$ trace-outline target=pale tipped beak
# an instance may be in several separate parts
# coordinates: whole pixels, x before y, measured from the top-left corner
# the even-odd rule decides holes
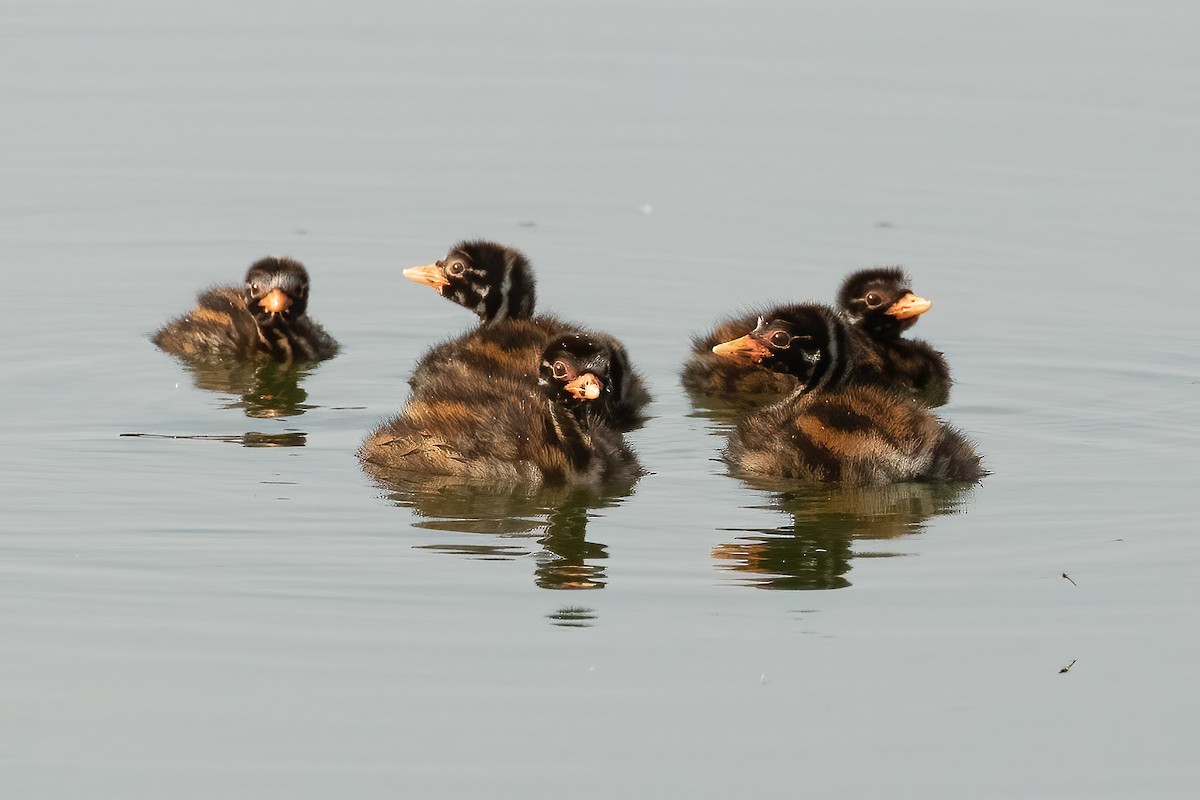
[[[716,355],[745,363],[759,363],[772,352],[769,349],[751,336],[747,335],[740,338],[714,346],[711,351]]]
[[[412,281],[432,288],[440,292],[449,283],[442,269],[435,263],[432,264],[408,268],[403,271],[404,277]]]
[[[564,389],[576,399],[582,401],[589,401],[597,399],[600,395],[602,388],[602,383],[593,373],[584,373],[566,384]]]
[[[918,316],[929,310],[932,304],[929,300],[920,297],[910,292],[903,296],[890,307],[885,313],[898,319],[903,320]]]
[[[291,306],[292,302],[290,298],[280,289],[274,289],[258,301],[260,306],[269,313],[281,313]]]

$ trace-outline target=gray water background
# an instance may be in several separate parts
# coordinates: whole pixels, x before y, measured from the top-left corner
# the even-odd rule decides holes
[[[0,409],[0,791],[6,797],[738,796],[771,791],[902,797],[1193,797],[1197,780],[1197,455],[1200,132],[1200,11],[1194,3],[609,3],[237,3],[63,2],[0,6],[0,263],[4,272]],[[446,502],[382,488],[361,472],[352,453],[365,432],[404,401],[408,372],[427,345],[468,327],[468,315],[400,277],[401,268],[437,259],[455,240],[479,235],[523,247],[539,271],[541,305],[622,335],[656,395],[652,421],[629,437],[650,472],[627,497],[453,497]],[[715,462],[724,423],[686,397],[675,379],[691,332],[744,303],[831,297],[848,270],[902,262],[934,306],[914,332],[947,352],[958,382],[943,416],[975,437],[993,474],[976,490],[859,494],[744,484]],[[300,257],[314,274],[311,311],[346,347],[274,399],[249,376],[197,376],[153,348],[145,337],[210,282],[237,282],[250,261],[270,252]]]

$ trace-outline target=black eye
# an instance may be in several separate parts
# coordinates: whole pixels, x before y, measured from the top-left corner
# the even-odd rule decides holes
[[[258,284],[250,281],[247,285],[249,289],[252,293],[256,293],[258,290]]]
[[[866,303],[869,308],[876,308],[883,304],[883,298],[878,292],[870,292],[865,296]]]
[[[787,348],[790,344],[792,337],[787,333],[783,331],[777,331],[770,336],[770,343],[777,348]]]
[[[561,361],[556,361],[552,367],[553,376],[557,379],[564,379],[568,377],[568,371],[566,365]]]
[[[460,261],[453,261],[446,268],[447,273],[454,276],[461,276],[465,271],[465,264]]]

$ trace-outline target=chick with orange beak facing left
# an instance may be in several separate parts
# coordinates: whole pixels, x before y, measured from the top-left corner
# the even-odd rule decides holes
[[[434,346],[420,358],[409,380],[415,392],[447,381],[466,385],[501,375],[534,384],[538,378],[543,352],[550,340],[563,334],[584,330],[584,326],[563,320],[555,314],[534,313],[536,300],[535,275],[528,258],[518,249],[487,240],[468,240],[454,245],[441,260],[403,270],[404,278],[435,290],[441,297],[472,311],[479,319],[478,327]],[[644,418],[644,409],[651,399],[642,377],[631,367],[623,371],[623,389],[618,398],[612,392],[600,392],[593,409],[621,427],[636,425]],[[615,337],[597,332],[596,336],[624,366],[630,363],[624,347]],[[588,388],[581,385],[573,389],[572,399],[587,401]]]
[[[910,394],[928,408],[947,403],[951,384],[949,367],[941,353],[924,341],[904,338],[903,333],[912,327],[933,304],[912,292],[909,276],[899,267],[879,267],[852,272],[843,282],[838,295],[838,312],[870,346],[873,354],[860,359],[860,378],[871,372],[879,383]],[[718,321],[709,331],[693,336],[692,351],[681,372],[682,384],[703,404],[706,398],[719,398],[722,402],[757,406],[777,399],[795,390],[798,384],[793,375],[768,370],[755,360],[721,358],[712,347],[732,339],[754,327],[757,316],[770,316],[773,310],[782,306],[762,306]]]
[[[879,381],[860,381],[856,363],[873,358],[871,341],[830,307],[810,303],[778,307],[740,337],[712,346],[714,356],[790,374],[798,380],[798,387],[791,396],[744,416],[730,436],[723,459],[737,470],[802,480],[826,481],[858,486],[916,481],[975,482],[987,474],[972,443],[960,432],[938,419],[904,393]]]

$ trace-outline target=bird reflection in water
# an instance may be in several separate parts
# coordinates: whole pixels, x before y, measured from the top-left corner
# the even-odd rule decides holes
[[[306,433],[297,431],[291,431],[282,433],[272,434],[256,432],[248,432],[243,434],[215,435],[184,435],[141,433],[121,433],[122,437],[183,440],[214,441],[239,444],[245,447],[297,447],[306,445]]]
[[[221,407],[229,409],[242,409],[248,417],[260,419],[276,419],[301,415],[316,406],[307,404],[308,394],[299,384],[315,369],[316,365],[300,365],[271,362],[253,362],[198,360],[180,360],[192,377],[194,385],[200,389],[226,395],[237,395],[237,399],[229,398]]]
[[[230,360],[209,360],[180,358],[180,362],[191,375],[195,386],[200,389],[226,395],[237,395],[238,399],[230,399],[222,403],[223,408],[242,409],[247,416],[255,419],[280,420],[302,414],[315,407],[306,403],[308,395],[299,382],[316,368],[312,365],[300,366],[268,362],[241,362]],[[277,433],[251,431],[239,434],[201,435],[141,433],[126,433],[121,435],[131,437],[189,440],[220,441],[256,448],[273,447],[301,447],[306,445],[306,435],[303,431],[289,430]]]
[[[894,552],[855,552],[855,542],[896,539],[922,530],[926,522],[934,516],[961,513],[973,487],[961,484],[906,483],[872,487],[848,488],[790,481],[755,478],[746,481],[752,488],[770,492],[771,504],[758,507],[781,511],[793,517],[791,524],[771,529],[731,529],[742,534],[733,542],[715,546],[712,552],[721,569],[736,572],[744,584],[763,589],[837,589],[852,585],[845,575],[851,570],[851,558],[899,556]]]
[[[593,510],[614,507],[632,494],[635,482],[603,487],[532,487],[517,485],[482,485],[444,476],[400,474],[365,462],[363,467],[395,505],[413,510],[422,519],[412,524],[419,529],[491,535],[494,540],[475,543],[462,542],[423,544],[420,548],[488,560],[510,560],[531,556],[534,562],[534,583],[544,589],[601,589],[607,584],[604,563],[608,556],[606,545],[586,539],[586,526]],[[586,624],[590,610],[574,608],[566,615],[572,624]]]

